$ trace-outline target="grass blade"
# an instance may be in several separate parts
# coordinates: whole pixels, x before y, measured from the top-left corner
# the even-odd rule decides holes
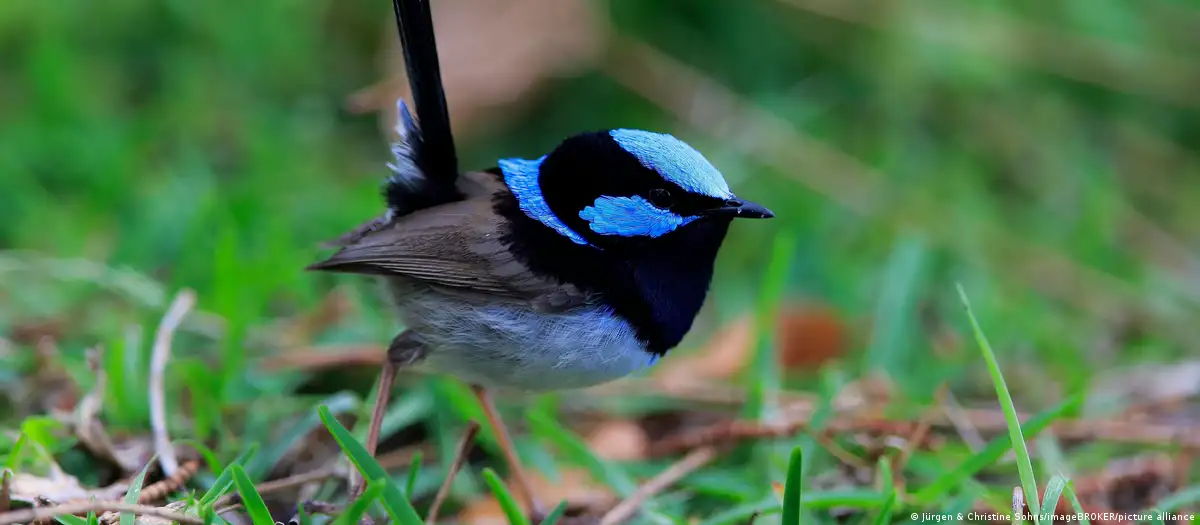
[[[879,507],[885,503],[885,499],[880,492],[873,490],[863,490],[852,489],[848,490],[839,490],[820,492],[807,492],[802,499],[803,506],[810,510],[826,510],[838,507],[851,507],[861,509],[867,509]]]
[[[369,483],[363,493],[349,505],[342,512],[333,523],[333,525],[356,525],[367,512],[372,504],[379,498],[387,482],[386,478]]]
[[[567,506],[567,500],[562,500],[540,523],[540,525],[556,525],[564,514]]]
[[[699,523],[699,525],[730,525],[747,522],[751,516],[761,516],[780,511],[780,506],[777,502],[776,497],[773,495],[762,500],[738,505],[716,513]]]
[[[880,508],[879,512],[873,521],[873,525],[884,525],[892,522],[892,510],[895,504],[897,494],[893,491],[888,494],[888,495],[882,506]]]
[[[1067,479],[1061,475],[1055,474],[1050,480],[1047,485],[1042,502],[1041,508],[1045,509],[1048,516],[1055,514],[1063,490],[1066,485]]]
[[[1073,481],[1068,480],[1064,487],[1064,491],[1072,505],[1073,509],[1080,520],[1080,525],[1090,525],[1090,521],[1075,493],[1073,489]]]
[[[784,489],[782,525],[799,525],[802,499],[802,478],[803,456],[802,447],[796,446],[790,456]]]
[[[1150,515],[1150,523],[1154,525],[1164,525],[1163,513],[1158,509],[1153,508],[1148,511]]]
[[[223,463],[217,459],[216,454],[208,447],[204,444],[194,439],[184,438],[175,440],[176,444],[193,448],[201,457],[208,468],[213,472],[219,472],[224,470]],[[256,444],[251,447],[252,450],[257,450]]]
[[[124,497],[124,502],[130,504],[137,504],[140,496],[144,481],[146,475],[150,466],[156,458],[152,457],[147,463],[136,477],[132,481]],[[131,512],[122,512],[119,519],[120,525],[134,525],[136,520],[135,515]]]
[[[1034,516],[1034,523],[1040,523],[1040,509],[1038,499],[1037,485],[1028,449],[1025,442],[1014,404],[995,356],[971,308],[969,300],[961,284],[957,284],[959,295],[972,327],[976,341],[985,360],[1004,414],[1013,448],[1017,458],[1019,477],[1029,506]]]
[[[29,438],[26,434],[20,433],[16,441],[9,451],[4,465],[5,469],[13,472],[17,471],[20,464],[21,457]]]
[[[914,503],[922,505],[932,504],[953,488],[962,486],[966,480],[984,468],[998,461],[1011,447],[1011,439],[1006,436],[996,436],[983,449],[938,477],[929,485],[915,493],[912,497]],[[1030,418],[1022,428],[1031,436],[1043,431],[1064,414],[1075,410],[1083,401],[1084,397],[1082,393],[1067,398],[1057,405]]]
[[[317,408],[319,416],[335,440],[365,479],[380,479],[385,480],[381,498],[384,506],[394,523],[401,525],[422,525],[422,520],[406,497],[390,478],[372,455],[368,453],[364,446],[354,439],[353,434],[334,418],[328,407],[322,405]]]
[[[1170,512],[1178,509],[1184,506],[1200,502],[1200,486],[1193,486],[1184,488],[1161,499],[1158,503],[1157,508],[1164,512]]]
[[[415,489],[416,482],[420,471],[420,467],[423,460],[423,456],[422,452],[418,450],[412,456],[410,470],[404,488],[404,493],[407,497],[411,497]]]
[[[252,443],[247,450],[234,459],[234,461],[224,468],[208,491],[201,497],[198,503],[201,508],[211,506],[219,498],[226,493],[233,484],[232,471],[232,467],[244,465],[257,451],[257,445]]]
[[[218,522],[218,519],[215,513],[215,509],[211,506],[205,506],[198,509],[198,514],[205,525],[211,525]],[[220,520],[221,523],[225,523],[224,520]]]
[[[242,500],[242,504],[254,525],[274,525],[274,521],[264,501],[255,488],[253,483],[241,465],[231,465],[231,472],[233,481]]]
[[[506,516],[510,525],[530,525],[528,519],[524,514],[512,495],[496,473],[491,468],[485,468],[482,473],[486,483],[493,493]]]
[[[304,507],[303,502],[298,502],[297,517],[299,525],[312,525],[312,521],[311,517],[307,511]]]
[[[64,525],[88,525],[88,520],[72,515],[63,515],[54,517],[56,520]]]
[[[876,525],[883,525],[891,522],[892,510],[897,496],[896,493],[892,468],[888,458],[884,457],[879,459],[879,466],[878,475],[882,481],[883,487],[882,494],[886,498],[877,515],[873,523]]]

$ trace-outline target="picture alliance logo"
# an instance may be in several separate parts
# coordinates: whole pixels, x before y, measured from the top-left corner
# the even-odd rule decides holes
[[[1138,522],[1192,522],[1196,514],[1177,514],[1170,512],[1154,512],[1132,513],[1106,512],[1085,512],[1083,513],[1047,513],[1039,516],[1038,522],[1065,522],[1116,521],[1137,523]],[[1013,521],[1013,515],[1004,513],[992,513],[971,511],[967,512],[949,513],[915,512],[910,514],[910,519],[915,522],[1004,522]],[[1028,523],[1034,523],[1034,515],[1019,516],[1024,521]]]

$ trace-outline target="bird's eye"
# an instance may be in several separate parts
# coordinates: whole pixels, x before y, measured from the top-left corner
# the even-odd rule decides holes
[[[658,188],[653,190],[649,193],[649,201],[657,207],[665,209],[670,207],[674,202],[670,192],[665,189]]]

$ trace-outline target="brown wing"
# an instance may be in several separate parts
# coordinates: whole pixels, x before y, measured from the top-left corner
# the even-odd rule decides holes
[[[308,269],[353,273],[383,275],[402,275],[432,284],[468,291],[481,292],[509,298],[529,300],[539,309],[558,310],[585,302],[585,296],[572,286],[560,284],[534,274],[511,254],[501,239],[501,219],[494,214],[489,191],[467,200],[418,211],[396,219],[373,230],[367,229],[356,239],[351,240],[327,260],[312,265]]]
[[[496,175],[484,172],[469,172],[460,175],[456,184],[458,188],[468,199],[489,197],[498,191],[508,189]],[[385,228],[388,224],[389,219],[385,214],[371,219],[335,239],[322,242],[321,246],[327,248],[340,248],[350,246],[367,234],[373,231]]]

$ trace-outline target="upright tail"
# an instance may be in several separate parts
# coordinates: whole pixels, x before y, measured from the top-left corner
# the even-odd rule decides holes
[[[397,130],[401,132],[401,145],[392,148],[398,160],[391,167],[394,175],[387,180],[383,191],[392,214],[403,215],[417,210],[461,199],[462,195],[456,188],[458,173],[457,161],[440,69],[432,19],[428,0],[393,0],[398,29],[406,63],[406,67],[420,129],[417,129],[403,104],[398,102]]]

